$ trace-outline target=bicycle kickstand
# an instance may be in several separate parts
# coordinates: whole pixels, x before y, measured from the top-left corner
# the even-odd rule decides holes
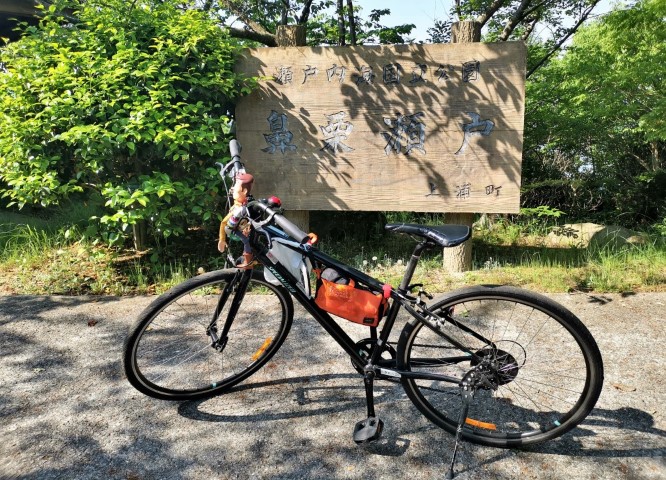
[[[474,395],[476,387],[473,383],[473,379],[476,374],[474,369],[464,376],[460,384],[462,403],[462,407],[460,413],[456,431],[454,448],[449,470],[445,476],[446,480],[452,480],[454,477],[454,467],[459,446],[462,440],[462,430],[467,418],[469,407]]]
[[[367,407],[368,418],[357,422],[354,428],[353,437],[355,443],[360,444],[366,443],[377,440],[381,435],[383,428],[383,421],[375,415],[373,386],[375,373],[372,371],[365,371],[364,379]]]

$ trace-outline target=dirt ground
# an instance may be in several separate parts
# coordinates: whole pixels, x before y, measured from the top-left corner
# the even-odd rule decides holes
[[[350,437],[355,422],[365,416],[363,385],[340,348],[301,310],[297,310],[293,329],[283,348],[263,370],[234,392],[204,401],[175,403],[149,399],[132,388],[121,374],[120,359],[123,339],[136,316],[154,298],[0,296],[0,479],[252,479],[337,478],[347,479],[444,478],[454,438],[428,422],[411,404],[399,385],[378,383],[377,408],[386,425],[382,440],[363,448],[355,445]],[[605,361],[605,386],[597,406],[582,425],[559,439],[528,450],[503,450],[463,444],[456,479],[666,479],[666,388],[663,383],[666,366],[666,294],[610,295],[551,295],[579,316],[596,338]]]

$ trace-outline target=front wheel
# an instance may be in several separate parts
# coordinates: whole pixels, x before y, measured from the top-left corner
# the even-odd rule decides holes
[[[293,304],[287,291],[265,281],[261,273],[231,269],[211,272],[186,281],[160,296],[145,309],[131,329],[124,346],[123,364],[125,373],[130,383],[141,392],[155,398],[171,400],[192,400],[222,393],[256,372],[277,352],[288,334],[293,318]],[[234,303],[241,304],[236,313],[228,314]],[[229,329],[225,334],[225,322]]]
[[[582,322],[566,309],[546,297],[512,287],[474,287],[449,294],[427,308],[437,316],[431,327],[413,319],[405,327],[398,343],[398,360],[402,369],[424,374],[422,379],[403,377],[402,382],[407,394],[415,405],[430,421],[455,434],[462,405],[460,385],[433,378],[432,374],[459,378],[474,369],[479,382],[461,433],[466,441],[496,447],[518,447],[542,442],[560,436],[580,423],[592,409],[601,392],[603,380],[602,358],[595,341]]]

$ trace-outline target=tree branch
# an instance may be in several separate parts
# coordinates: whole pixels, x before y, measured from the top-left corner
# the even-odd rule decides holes
[[[551,0],[545,0],[536,4],[525,10],[524,15],[524,17],[526,17],[540,8],[547,5],[553,1]]]
[[[357,42],[356,37],[356,24],[354,14],[353,4],[353,0],[347,0],[347,4],[349,24],[350,37],[351,45],[356,45]]]
[[[527,26],[521,37],[521,40],[526,41],[528,39],[535,27],[538,22],[538,18],[536,18],[530,22]]]
[[[506,23],[504,28],[499,38],[500,41],[507,41],[510,36],[517,26],[523,19],[523,13],[530,4],[532,0],[522,0],[522,1],[513,14]]]
[[[259,33],[253,30],[247,29],[231,28],[230,26],[229,32],[232,37],[237,38],[251,40],[258,42],[270,47],[277,47],[277,42],[275,34],[265,33]]]
[[[476,17],[475,21],[481,24],[482,28],[490,19],[504,4],[506,0],[494,0],[491,4],[486,11]]]
[[[630,156],[634,157],[643,168],[647,171],[651,171],[651,167],[650,163],[646,162],[643,158],[630,151],[631,152],[628,152]]]
[[[548,59],[558,51],[561,47],[577,30],[587,19],[594,8],[600,0],[594,0],[594,2],[587,7],[583,12],[577,23],[567,31],[567,34],[558,41],[548,54],[547,54],[527,73],[526,78],[528,78],[539,68],[548,61]]]
[[[301,25],[305,25],[309,19],[309,15],[311,11],[311,6],[313,2],[313,0],[307,0],[304,4],[301,14],[297,22],[297,24]]]
[[[345,46],[345,37],[346,31],[344,13],[343,0],[337,0],[338,27],[338,41],[340,46]]]
[[[247,25],[248,27],[259,35],[273,35],[264,27],[260,24],[250,19],[246,13],[234,5],[232,1],[228,0],[222,2],[225,8],[231,13],[237,17],[241,21]],[[246,37],[239,36],[235,38],[248,38]],[[241,30],[239,29],[233,29],[236,30]]]
[[[288,23],[288,15],[290,7],[290,0],[282,0],[282,8],[280,25],[287,25]]]

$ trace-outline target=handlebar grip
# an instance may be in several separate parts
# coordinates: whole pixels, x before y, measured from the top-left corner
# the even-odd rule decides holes
[[[299,229],[296,225],[285,217],[279,214],[275,214],[274,219],[275,223],[286,233],[291,237],[301,244],[305,242],[310,238],[308,234]]]
[[[233,161],[237,156],[240,161],[241,144],[235,139],[232,139],[229,144],[229,148],[232,160]]]

